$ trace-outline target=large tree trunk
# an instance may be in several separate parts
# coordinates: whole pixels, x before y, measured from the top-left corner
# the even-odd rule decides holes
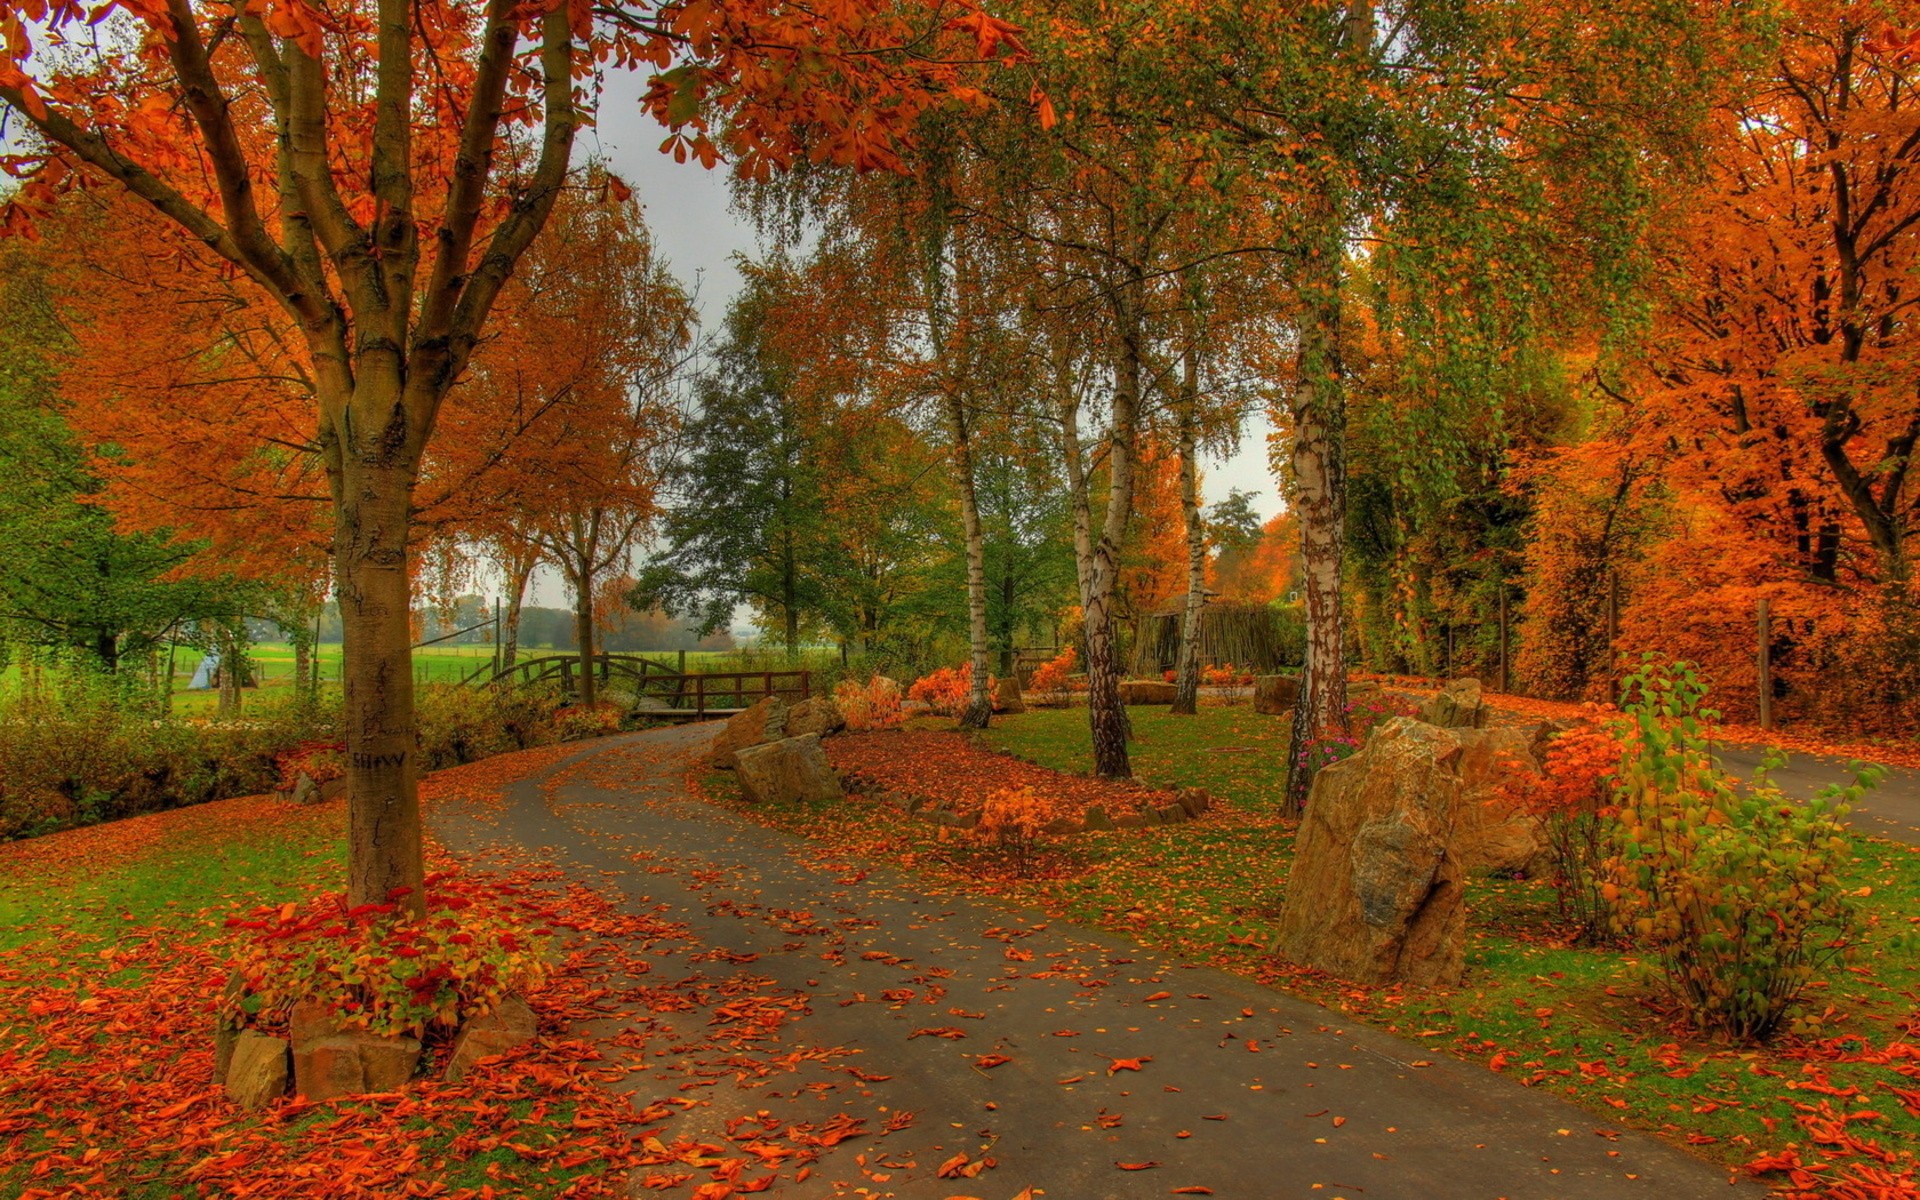
[[[342,456],[334,546],[339,604],[343,624],[344,698],[348,767],[349,904],[383,904],[399,892],[404,908],[424,912],[421,821],[417,789],[417,747],[414,714],[407,537],[414,479],[410,466],[369,462],[350,452]]]
[[[964,401],[957,389],[949,386],[945,400],[953,441],[953,464],[960,495],[965,543],[971,684],[969,698],[959,717],[960,728],[983,729],[991,723],[991,698],[983,531],[977,500],[974,468]]]
[[[1305,737],[1294,742],[1287,794],[1289,805],[1298,812],[1304,805],[1316,765],[1316,749],[1349,734],[1341,593],[1345,502],[1344,455],[1345,418],[1343,373],[1340,359],[1341,243],[1331,236],[1320,244],[1318,258],[1310,264],[1305,321],[1300,331],[1299,382],[1290,399],[1292,503],[1300,531],[1306,607],[1308,668],[1298,702],[1301,715],[1295,726]]]
[[[1182,503],[1187,546],[1188,568],[1187,588],[1177,660],[1176,687],[1171,713],[1196,716],[1199,680],[1199,639],[1201,615],[1205,600],[1205,533],[1200,511],[1197,462],[1197,422],[1195,409],[1198,401],[1197,352],[1191,348],[1185,356],[1179,436]]]

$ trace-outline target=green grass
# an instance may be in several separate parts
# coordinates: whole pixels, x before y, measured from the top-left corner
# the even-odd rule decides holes
[[[1565,1094],[1607,1121],[1625,1120],[1733,1164],[1808,1138],[1794,1119],[1826,1093],[1786,1088],[1786,1081],[1860,1088],[1864,1095],[1834,1105],[1881,1115],[1849,1125],[1850,1132],[1899,1152],[1920,1152],[1920,1120],[1885,1089],[1915,1084],[1885,1065],[1815,1061],[1811,1043],[1788,1038],[1758,1049],[1693,1037],[1660,1003],[1642,965],[1622,950],[1569,945],[1556,927],[1553,894],[1544,884],[1493,878],[1471,881],[1467,980],[1455,990],[1362,989],[1291,967],[1269,956],[1293,849],[1294,829],[1277,812],[1287,734],[1281,721],[1240,708],[1212,707],[1183,719],[1157,709],[1133,708],[1135,774],[1147,782],[1205,788],[1229,803],[1223,816],[1192,824],[1079,836],[1020,878],[988,852],[917,822],[899,822],[859,800],[787,811],[757,805],[749,814],[838,846],[917,865],[954,886],[985,889],[1270,983],[1408,1037],[1431,1052],[1485,1062],[1534,1086]],[[1827,1015],[1817,1038],[1852,1038],[1875,1048],[1907,1040],[1919,993],[1920,849],[1861,839],[1848,883],[1872,892],[1859,901],[1866,926],[1860,953],[1807,992],[1806,1012]],[[1084,772],[1091,766],[1086,711],[1039,710],[1001,719],[980,737],[994,747],[1061,770]]]

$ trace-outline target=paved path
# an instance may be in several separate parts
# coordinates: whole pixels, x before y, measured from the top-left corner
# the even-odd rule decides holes
[[[1920,770],[1909,768],[1890,768],[1884,780],[1856,805],[1847,822],[1861,834],[1920,846]],[[1773,773],[1773,781],[1790,797],[1809,798],[1828,786],[1853,782],[1843,759],[1797,753],[1790,755],[1787,765]],[[1716,744],[1713,751],[1724,766],[1742,775],[1750,775],[1762,760],[1765,751],[1755,746]]]
[[[851,1115],[873,1133],[904,1111],[914,1119],[886,1137],[860,1136],[826,1152],[803,1183],[786,1167],[770,1195],[1005,1199],[1030,1187],[1050,1200],[1099,1200],[1203,1193],[1234,1200],[1568,1200],[1759,1195],[1763,1190],[1687,1153],[1508,1080],[1224,972],[1188,966],[1103,933],[963,899],[920,895],[911,876],[878,864],[822,863],[817,847],[680,796],[681,771],[712,728],[667,729],[599,742],[510,791],[503,813],[434,813],[435,835],[456,852],[484,860],[492,846],[527,853],[592,886],[619,888],[626,904],[690,926],[687,948],[661,956],[655,974],[702,973],[721,991],[728,974],[804,1007],[779,1035],[796,1065],[793,1074],[754,1081],[660,1040],[662,1033],[691,1041],[707,1014],[679,1013],[682,1030],[635,1029],[626,1044],[636,1102],[693,1094],[708,1102],[669,1120],[660,1133],[720,1137],[730,1121],[764,1112],[768,1124]],[[936,1179],[937,1167],[959,1152],[998,1163],[978,1178]],[[964,1039],[913,1035],[928,1028],[961,1028]],[[821,1047],[848,1056],[821,1063]],[[622,1029],[597,1031],[615,1044]]]

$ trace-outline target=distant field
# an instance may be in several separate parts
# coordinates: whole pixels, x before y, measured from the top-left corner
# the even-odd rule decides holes
[[[415,683],[459,683],[490,663],[495,649],[489,644],[466,645],[441,644],[412,650]],[[259,690],[250,695],[289,689],[294,681],[294,652],[289,642],[263,642],[249,648],[248,655]],[[176,711],[192,712],[215,706],[217,697],[211,689],[188,690],[203,654],[199,650],[183,646],[174,651],[172,687]],[[687,669],[719,672],[760,669],[752,651],[686,651]],[[342,667],[342,647],[337,643],[319,645],[316,654],[323,688],[338,688]],[[572,655],[571,649],[521,645],[518,654],[519,661],[559,654]],[[678,651],[631,651],[671,667],[679,663]],[[0,687],[18,681],[19,664],[12,664],[0,671]]]

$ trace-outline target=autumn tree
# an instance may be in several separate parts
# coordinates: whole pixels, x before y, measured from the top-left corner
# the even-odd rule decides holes
[[[433,5],[388,0],[323,10],[302,3],[276,8],[181,0],[106,13],[128,37],[95,37],[79,7],[11,8],[1,17],[0,99],[29,122],[47,148],[11,215],[16,224],[70,180],[113,181],[174,222],[262,290],[289,316],[313,380],[316,422],[334,510],[333,566],[346,632],[346,718],[350,785],[349,894],[357,904],[404,894],[418,907],[422,878],[409,653],[407,548],[413,481],[448,393],[465,369],[505,282],[544,224],[570,169],[574,134],[589,114],[576,81],[601,64],[654,70],[647,106],[674,129],[668,144],[711,164],[724,148],[746,172],[770,172],[803,154],[869,168],[896,165],[899,138],[955,85],[957,68],[940,54],[938,30],[955,22],[993,51],[988,17],[861,2],[802,19],[768,0],[689,6],[517,6],[502,0]]]

